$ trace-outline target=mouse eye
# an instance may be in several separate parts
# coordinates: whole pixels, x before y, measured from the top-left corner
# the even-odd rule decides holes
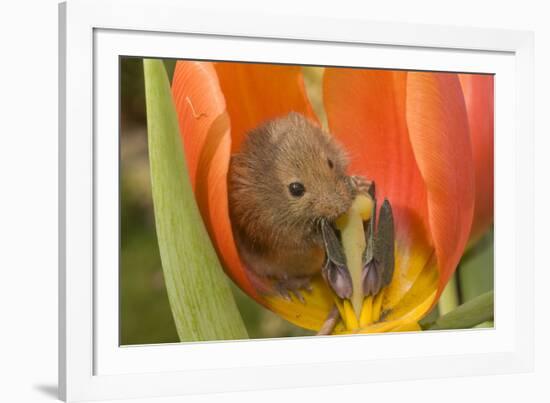
[[[334,165],[331,159],[327,159],[328,165],[330,169],[333,169]]]
[[[303,184],[299,182],[293,182],[288,186],[290,194],[295,197],[302,197],[305,192],[305,188]]]

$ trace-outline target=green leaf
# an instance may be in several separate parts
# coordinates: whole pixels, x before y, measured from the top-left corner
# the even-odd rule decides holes
[[[494,321],[486,321],[474,326],[473,328],[493,328],[494,326]]]
[[[155,219],[162,264],[171,308],[180,340],[187,341],[221,340],[249,338],[234,300],[228,283],[204,225],[196,203],[189,178],[178,127],[178,123],[165,68],[161,60],[144,59],[144,68],[149,152]]]
[[[474,298],[458,307],[452,311],[438,318],[436,322],[426,328],[429,330],[456,329],[464,329],[473,327],[487,321],[492,321],[494,316],[494,295],[493,291],[490,291]]]
[[[450,312],[458,307],[460,303],[457,281],[456,277],[456,273],[454,273],[445,287],[442,293],[438,302],[438,307],[439,315],[444,315]]]
[[[490,230],[474,245],[468,250],[461,260],[458,272],[462,301],[466,302],[477,296],[494,289],[494,256],[493,249],[494,241],[493,230]]]

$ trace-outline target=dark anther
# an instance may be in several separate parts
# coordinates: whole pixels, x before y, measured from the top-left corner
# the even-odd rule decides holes
[[[347,299],[351,298],[353,288],[350,274],[346,263],[346,259],[341,245],[334,228],[326,222],[323,222],[321,228],[327,256],[325,264],[322,270],[322,274],[325,280],[338,296],[343,299]]]
[[[322,270],[322,274],[325,280],[330,286],[338,297],[342,299],[350,299],[352,295],[353,290],[352,285],[350,274],[346,266],[338,265],[331,261],[327,259],[326,263]]]
[[[377,261],[373,259],[364,267],[362,275],[363,292],[365,297],[372,295],[372,296],[377,295],[380,291],[382,287],[382,267]]]
[[[372,200],[375,200],[375,183],[376,182],[372,181],[367,192],[371,196]]]
[[[373,216],[365,228],[365,237],[367,240],[367,247],[363,255],[363,263],[364,265],[362,278],[363,282],[363,291],[365,296],[375,295],[384,287],[390,283],[393,275],[395,262],[394,253],[394,228],[393,215],[391,205],[387,199],[385,199],[380,209],[378,217],[378,225],[376,225],[376,200],[373,196],[374,204]],[[374,194],[374,183],[372,187]]]

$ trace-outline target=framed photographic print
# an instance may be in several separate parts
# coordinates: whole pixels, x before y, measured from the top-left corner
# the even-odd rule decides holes
[[[298,19],[195,11],[169,1],[71,1],[60,4],[60,392],[65,400],[144,397],[496,373],[525,372],[533,367],[533,205],[532,34],[527,32],[308,18]]]

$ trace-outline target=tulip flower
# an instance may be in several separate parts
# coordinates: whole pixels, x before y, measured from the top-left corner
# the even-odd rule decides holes
[[[395,266],[392,279],[377,301],[381,313],[367,324],[351,326],[344,321],[338,322],[333,333],[400,331],[419,329],[418,322],[435,303],[455,269],[471,237],[476,237],[492,223],[492,112],[492,76],[462,74],[338,68],[326,68],[323,80],[323,100],[330,131],[345,148],[350,158],[349,175],[362,175],[376,183],[376,199],[391,201],[395,232]],[[319,121],[308,99],[300,67],[242,63],[177,61],[172,83],[172,94],[179,121],[180,131],[192,186],[202,216],[226,273],[249,295],[261,304],[294,324],[308,329],[319,330],[335,306],[334,294],[320,275],[313,279],[311,291],[303,293],[304,302],[258,292],[253,285],[235,247],[228,210],[227,178],[230,156],[238,151],[247,132],[267,120],[297,112],[319,125]]]

